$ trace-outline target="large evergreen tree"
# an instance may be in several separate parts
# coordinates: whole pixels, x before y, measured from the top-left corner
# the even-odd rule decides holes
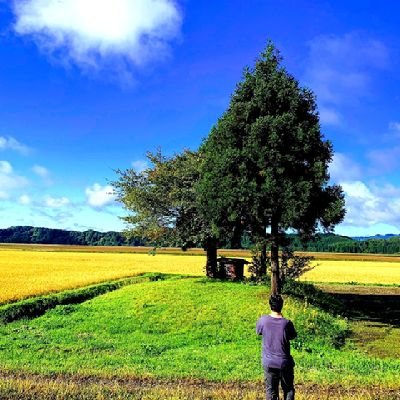
[[[281,58],[274,44],[270,43],[257,60],[254,68],[245,69],[243,79],[237,86],[227,110],[218,121],[201,147],[203,157],[201,177],[198,187],[199,201],[203,215],[209,217],[213,229],[217,231],[222,226],[230,226],[233,231],[249,232],[254,242],[259,244],[261,249],[261,274],[265,273],[266,250],[269,244],[271,253],[272,287],[273,293],[280,292],[279,271],[279,247],[287,244],[285,232],[295,230],[304,238],[309,238],[320,228],[329,231],[344,218],[344,197],[340,186],[329,185],[328,165],[332,158],[333,152],[331,143],[322,137],[315,97],[309,89],[301,87],[296,79],[289,74],[281,64]]]

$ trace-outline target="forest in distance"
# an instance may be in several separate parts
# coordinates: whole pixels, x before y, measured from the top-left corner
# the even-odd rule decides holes
[[[96,246],[152,246],[155,244],[140,238],[127,238],[123,233],[114,231],[105,232],[101,232],[93,230],[81,231],[75,231],[40,227],[24,226],[15,226],[4,229],[0,229],[0,243],[48,244]],[[400,236],[394,235],[390,235],[379,237],[353,238],[330,233],[328,234],[320,234],[316,236],[315,240],[303,244],[296,234],[288,234],[291,241],[291,248],[296,251],[350,253],[395,254],[400,252]],[[241,243],[241,249],[251,249],[253,245],[247,235],[243,235]],[[180,247],[171,240],[166,239],[161,243],[156,244],[160,247]],[[222,243],[219,248],[230,248],[229,243]]]

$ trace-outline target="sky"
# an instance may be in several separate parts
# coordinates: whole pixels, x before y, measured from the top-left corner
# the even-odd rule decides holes
[[[302,84],[316,93],[322,132],[333,144],[335,154],[330,167],[331,182],[341,184],[345,193],[347,213],[344,222],[336,227],[335,233],[352,236],[400,233],[400,90],[400,3],[394,0],[381,1],[303,0],[219,0],[211,2],[187,0],[0,0],[0,228],[23,225],[79,230],[122,230],[124,225],[120,218],[126,211],[115,201],[110,183],[117,178],[116,169],[146,169],[146,152],[161,149],[165,155],[174,155],[186,148],[197,149],[228,105],[230,97],[241,77],[244,67],[252,65],[270,39],[281,52],[284,66]]]

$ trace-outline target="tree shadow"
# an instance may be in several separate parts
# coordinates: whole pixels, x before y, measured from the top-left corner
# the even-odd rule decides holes
[[[346,316],[353,320],[357,320],[388,324],[396,327],[400,327],[400,290],[398,294],[372,294],[338,293],[329,293],[334,297],[341,301],[346,306]]]

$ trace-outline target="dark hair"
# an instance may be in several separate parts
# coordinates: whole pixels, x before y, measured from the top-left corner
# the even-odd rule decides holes
[[[281,311],[283,307],[283,298],[280,296],[282,295],[271,295],[269,300],[269,304],[272,311],[278,312],[282,312]]]

